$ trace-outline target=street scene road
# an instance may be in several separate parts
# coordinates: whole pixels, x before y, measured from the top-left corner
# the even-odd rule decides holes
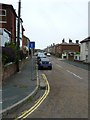
[[[44,102],[39,106],[37,110],[32,113],[28,118],[63,118],[88,118],[88,71],[79,67],[74,66],[64,62],[65,61],[60,60],[57,58],[52,57],[50,58],[53,64],[53,68],[52,71],[48,70],[43,70],[38,72],[43,73],[46,75],[46,76],[50,85],[50,92],[48,96]]]
[[[24,0],[17,0],[13,2],[12,0],[0,0],[0,19],[1,17],[0,26],[0,86],[0,119],[7,119],[11,118],[17,120],[22,120],[28,118],[30,119],[33,118],[81,118],[81,119],[89,117],[89,95],[90,61],[90,34],[89,30],[90,26],[87,23],[89,16],[88,12],[90,8],[90,2],[87,0],[83,0],[83,2],[74,1],[76,2],[70,1],[70,2],[66,0],[62,1],[58,0],[42,0],[44,1],[38,0],[29,0],[28,3]]]

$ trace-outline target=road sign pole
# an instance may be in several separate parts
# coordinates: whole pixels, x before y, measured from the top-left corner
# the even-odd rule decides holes
[[[32,63],[31,68],[31,80],[33,80],[33,49],[31,47],[31,65]]]
[[[31,68],[31,78],[33,81],[33,71],[34,73],[33,64],[33,50],[35,47],[35,42],[30,42],[29,44],[29,48],[31,48],[31,65],[32,63]]]

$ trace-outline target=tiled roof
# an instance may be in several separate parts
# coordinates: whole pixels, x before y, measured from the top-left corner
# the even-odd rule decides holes
[[[90,36],[80,42],[81,43],[87,42],[90,41]]]

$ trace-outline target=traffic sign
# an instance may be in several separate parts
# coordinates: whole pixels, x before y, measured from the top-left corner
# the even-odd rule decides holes
[[[29,44],[29,48],[33,48],[31,49],[35,48],[35,42],[34,41],[30,41]]]

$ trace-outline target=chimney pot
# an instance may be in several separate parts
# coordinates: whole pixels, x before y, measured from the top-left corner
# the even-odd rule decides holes
[[[63,43],[66,41],[63,39],[62,42]]]
[[[72,41],[73,40],[69,39],[69,43],[72,43]]]
[[[76,43],[79,44],[79,40],[76,40]]]

